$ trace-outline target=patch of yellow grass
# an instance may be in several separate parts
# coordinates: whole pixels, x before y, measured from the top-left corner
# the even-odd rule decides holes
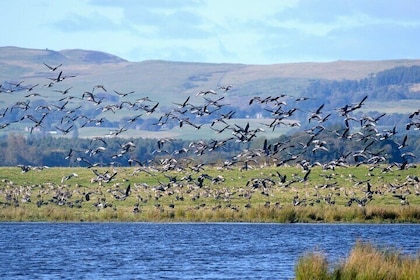
[[[344,260],[333,269],[328,269],[328,264],[324,255],[320,253],[311,252],[301,257],[295,267],[296,279],[327,279],[348,280],[353,279],[376,280],[384,279],[391,280],[409,280],[420,279],[420,254],[415,257],[402,255],[401,253],[395,250],[381,250],[369,243],[357,242],[351,251],[347,259]]]

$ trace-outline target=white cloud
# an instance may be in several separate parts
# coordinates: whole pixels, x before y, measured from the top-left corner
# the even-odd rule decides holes
[[[3,2],[2,20],[9,24],[0,26],[0,45],[14,45],[23,47],[56,49],[81,48],[100,50],[114,54],[133,61],[155,59],[214,62],[254,63],[252,64],[307,60],[368,59],[385,59],[410,57],[415,58],[420,56],[420,52],[418,48],[420,23],[418,16],[420,2],[413,0],[393,1],[389,0],[375,1],[356,0],[346,1],[324,0],[279,1],[259,0],[205,0],[173,1],[169,0],[149,1],[128,0],[124,1],[103,0],[83,1],[32,1],[16,0]]]

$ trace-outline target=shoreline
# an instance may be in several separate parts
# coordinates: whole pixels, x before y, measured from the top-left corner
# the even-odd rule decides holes
[[[290,207],[267,213],[261,212],[257,209],[252,212],[248,211],[230,212],[226,213],[222,210],[214,212],[196,210],[189,213],[182,210],[177,211],[169,211],[162,213],[157,213],[156,210],[145,210],[141,216],[136,214],[113,210],[100,212],[85,212],[82,216],[71,212],[67,209],[54,209],[54,215],[48,215],[43,212],[34,213],[30,210],[26,210],[18,209],[18,213],[7,213],[4,209],[0,209],[0,223],[26,222],[41,223],[150,223],[169,223],[173,224],[194,223],[201,224],[205,223],[246,224],[328,224],[396,224],[400,225],[407,224],[420,224],[420,206],[408,206],[403,209],[399,209],[394,207],[382,207],[374,206],[363,209],[351,209],[340,207],[336,207],[333,209],[327,209],[323,213],[319,207],[296,209]],[[329,216],[333,210],[341,211],[339,215]],[[255,219],[255,213],[260,213],[260,217]],[[368,216],[360,216],[365,210]],[[313,213],[316,211],[318,216],[314,218]],[[395,217],[390,220],[389,216]]]

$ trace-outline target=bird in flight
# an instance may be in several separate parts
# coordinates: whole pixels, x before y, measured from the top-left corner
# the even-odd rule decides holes
[[[45,63],[43,63],[44,65],[50,69],[50,71],[54,71],[58,69],[58,68],[62,66],[62,64],[60,64],[56,66],[51,66]]]

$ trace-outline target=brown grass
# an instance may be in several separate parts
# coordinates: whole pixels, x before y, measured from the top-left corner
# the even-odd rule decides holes
[[[296,279],[334,279],[341,280],[354,279],[377,280],[381,279],[394,280],[409,280],[420,279],[420,254],[415,257],[403,255],[399,252],[395,250],[384,249],[380,249],[369,243],[364,243],[359,241],[355,245],[346,259],[341,262],[334,268],[330,268],[325,256],[321,253],[317,253],[311,252],[300,258],[295,268]]]

